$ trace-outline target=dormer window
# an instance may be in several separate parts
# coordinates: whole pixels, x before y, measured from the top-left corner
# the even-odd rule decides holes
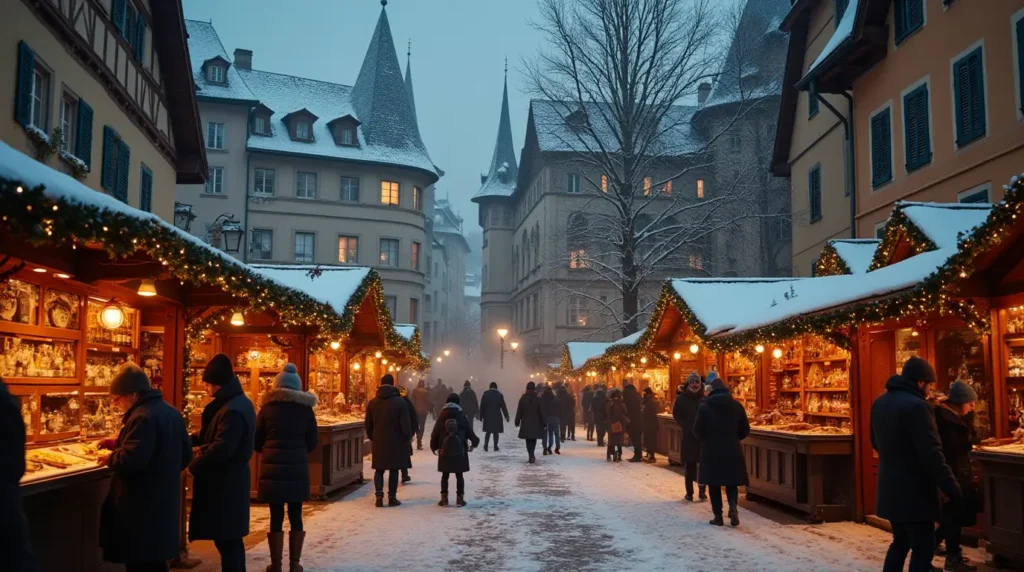
[[[299,120],[295,124],[295,138],[302,140],[310,140],[310,126],[308,122]]]
[[[342,128],[341,131],[341,137],[340,137],[342,145],[353,145],[355,140],[354,130],[350,128]]]
[[[210,83],[223,84],[227,83],[226,73],[230,62],[221,56],[215,56],[215,57],[205,61],[202,67],[205,79]]]
[[[360,122],[355,117],[350,114],[345,115],[331,120],[327,125],[335,140],[336,145],[343,146],[358,146],[358,129]]]
[[[256,134],[266,135],[268,132],[267,117],[260,115],[254,117],[253,126],[253,132]]]
[[[251,133],[255,135],[267,136],[271,136],[270,121],[274,111],[260,103],[252,112],[251,117]]]
[[[304,108],[286,115],[281,120],[288,126],[290,135],[293,140],[305,142],[314,142],[312,126],[319,118],[307,109]]]

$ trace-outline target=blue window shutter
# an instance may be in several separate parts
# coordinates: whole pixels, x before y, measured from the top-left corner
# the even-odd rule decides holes
[[[144,16],[139,12],[136,19],[137,23],[136,27],[135,36],[134,54],[136,59],[140,62],[144,62],[144,57],[146,33],[146,24]]]
[[[128,188],[130,157],[130,150],[123,140],[118,140],[118,153],[117,182],[114,196],[123,202],[128,203]]]
[[[140,189],[140,209],[147,212],[152,212],[152,185],[153,183],[151,170],[146,165],[142,164],[141,166]]]
[[[954,64],[954,97],[957,128],[957,146],[962,147],[985,135],[986,131],[985,118],[984,83],[982,59],[982,49],[979,48]]]
[[[113,194],[115,193],[118,165],[116,164],[118,136],[114,130],[108,126],[104,126],[103,155],[103,161],[101,177],[101,184],[102,188]]]
[[[809,85],[808,92],[808,118],[815,116],[819,110],[819,102],[817,96],[816,82],[812,80]]]
[[[896,0],[893,5],[894,7],[894,19],[895,29],[894,40],[896,44],[900,44],[904,40],[912,33],[921,27],[924,22],[924,8],[923,4],[924,0]]]
[[[34,70],[34,53],[25,42],[21,40],[18,51],[18,66],[16,86],[15,111],[15,120],[24,127],[28,127],[31,123],[31,98]]]
[[[906,169],[910,171],[930,163],[931,157],[928,117],[928,96],[927,85],[922,85],[906,95],[904,99],[905,151],[906,157]]]
[[[821,175],[820,166],[816,166],[809,171],[808,178],[810,217],[810,222],[813,223],[821,219],[822,215],[821,200]]]
[[[1019,91],[1020,101],[1018,102],[1021,113],[1024,114],[1024,16],[1016,22],[1015,32],[1016,30],[1017,53],[1018,73]]]
[[[111,18],[119,32],[124,36],[126,28],[125,22],[126,10],[126,0],[113,0],[111,10]]]
[[[92,136],[93,122],[93,109],[83,100],[79,98],[78,107],[78,114],[76,130],[76,155],[91,171]]]
[[[872,187],[877,187],[892,180],[891,149],[891,127],[890,122],[891,110],[887,109],[872,117],[870,126],[872,155],[871,159],[872,169]]]

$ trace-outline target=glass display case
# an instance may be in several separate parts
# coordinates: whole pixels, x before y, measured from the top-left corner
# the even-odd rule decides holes
[[[73,342],[4,334],[0,333],[0,376],[7,378],[73,378],[77,377],[76,355],[77,343]]]
[[[107,394],[85,394],[82,398],[81,423],[83,436],[92,439],[96,439],[114,436],[120,431],[121,419],[122,415],[114,407],[112,397]]]
[[[164,337],[162,332],[150,331],[142,331],[141,336],[140,358],[139,362],[144,371],[149,378],[153,386],[158,388],[162,386],[163,378],[162,366],[163,364],[163,341]]]
[[[65,392],[43,393],[40,397],[39,436],[47,435],[76,436],[81,432],[80,419],[80,399],[77,391]]]
[[[38,325],[38,308],[40,300],[40,289],[38,285],[30,284],[16,279],[12,279],[0,285],[0,321],[28,325]]]
[[[728,354],[726,357],[724,381],[732,392],[734,399],[741,402],[749,415],[756,413],[757,386],[757,362],[739,351]]]
[[[895,330],[895,341],[896,353],[895,358],[896,370],[893,375],[897,375],[901,372],[903,364],[912,357],[920,357],[923,350],[921,338],[916,328],[904,328]]]
[[[35,436],[35,428],[36,426],[35,419],[38,413],[39,405],[37,397],[33,394],[27,395],[16,395],[20,405],[20,409],[27,437]]]
[[[90,387],[108,387],[121,364],[133,360],[133,355],[125,352],[99,349],[87,347],[85,380],[84,385]]]

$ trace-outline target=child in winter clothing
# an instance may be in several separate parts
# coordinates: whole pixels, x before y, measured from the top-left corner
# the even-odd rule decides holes
[[[466,506],[464,473],[469,471],[469,452],[479,445],[480,440],[473,430],[468,418],[461,408],[459,395],[453,393],[448,396],[446,405],[442,408],[432,432],[430,440],[431,451],[438,456],[438,471],[442,473],[441,482],[441,497],[438,506],[448,506],[449,475],[454,473],[456,477],[457,495],[457,506]]]

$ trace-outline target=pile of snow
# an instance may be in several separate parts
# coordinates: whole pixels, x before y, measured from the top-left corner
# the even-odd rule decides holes
[[[310,272],[318,267],[307,265],[253,265],[252,267],[257,273],[288,287],[302,292],[320,302],[327,304],[340,315],[344,315],[347,307],[355,293],[367,279],[371,271],[369,267],[319,267],[320,275],[314,278]]]
[[[839,49],[840,46],[851,38],[858,9],[859,0],[850,0],[845,11],[832,36],[822,51],[809,68],[805,77],[809,76],[830,56]]]

